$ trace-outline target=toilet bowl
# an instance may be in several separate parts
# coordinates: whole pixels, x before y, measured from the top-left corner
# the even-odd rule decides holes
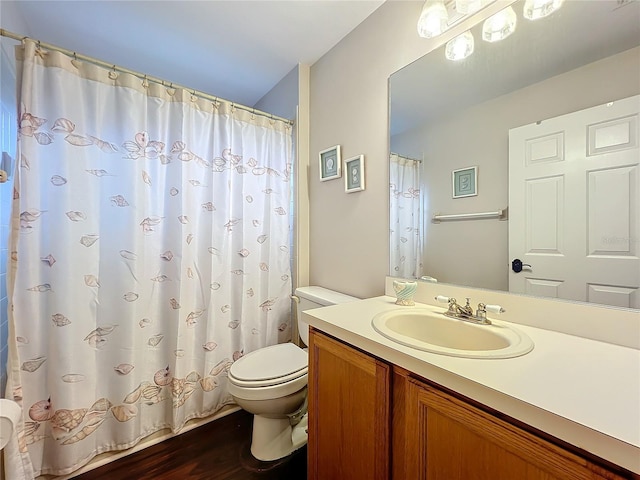
[[[308,366],[308,352],[292,343],[284,343],[261,348],[245,355],[233,363],[228,373],[228,386],[229,392],[240,407],[254,415],[251,446],[251,454],[260,461],[272,461],[285,457],[306,444],[307,440],[306,405]],[[319,287],[312,286],[296,288],[298,328],[302,342],[308,344],[308,325],[302,321],[302,311],[315,308],[358,300],[353,297]]]

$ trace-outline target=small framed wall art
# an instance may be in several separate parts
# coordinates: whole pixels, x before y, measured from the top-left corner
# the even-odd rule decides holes
[[[365,178],[364,155],[360,155],[344,160],[345,180],[345,192],[350,193],[365,190]]]
[[[452,173],[452,184],[453,198],[457,198],[468,197],[477,195],[477,173],[478,169],[477,165],[472,167],[467,167],[462,169],[454,170]]]
[[[320,180],[325,181],[341,177],[341,158],[340,145],[337,145],[319,152],[319,164]]]

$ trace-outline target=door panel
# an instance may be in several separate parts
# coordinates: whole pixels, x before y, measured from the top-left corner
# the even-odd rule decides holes
[[[525,229],[526,227],[526,252],[530,254],[563,255],[564,231],[562,227],[564,223],[564,176],[555,176],[553,177],[534,179],[526,182],[526,203],[527,207]]]
[[[308,479],[313,480],[389,480],[389,460],[390,430],[389,426],[391,369],[387,364],[313,330],[310,334],[309,355],[309,389],[308,406],[309,418],[308,461]]]
[[[617,168],[588,172],[588,209],[589,255],[616,255],[624,257],[637,257],[637,242],[631,242],[634,228],[633,219],[637,205],[638,196],[636,191],[638,170],[637,166]]]

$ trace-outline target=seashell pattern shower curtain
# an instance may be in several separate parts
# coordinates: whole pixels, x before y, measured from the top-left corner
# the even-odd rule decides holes
[[[226,104],[208,101],[180,89],[169,88],[73,59],[26,40],[19,49],[19,132],[10,258],[10,346],[7,396],[22,404],[23,420],[6,453],[8,479],[22,479],[44,474],[64,475],[82,466],[99,453],[131,447],[144,437],[165,427],[177,433],[188,419],[208,416],[232,401],[226,387],[226,375],[231,363],[250,351],[290,339],[290,223],[291,125],[250,113]]]
[[[390,160],[390,275],[405,278],[419,278],[422,274],[424,238],[424,233],[421,203],[423,200],[420,194],[420,162],[391,152]]]

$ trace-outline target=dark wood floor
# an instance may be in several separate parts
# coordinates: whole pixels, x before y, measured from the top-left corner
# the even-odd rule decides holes
[[[302,448],[286,459],[272,462],[261,462],[252,457],[249,450],[252,424],[252,416],[242,410],[232,414],[101,467],[76,477],[76,480],[203,480],[303,480],[307,478],[306,469],[306,447]]]

